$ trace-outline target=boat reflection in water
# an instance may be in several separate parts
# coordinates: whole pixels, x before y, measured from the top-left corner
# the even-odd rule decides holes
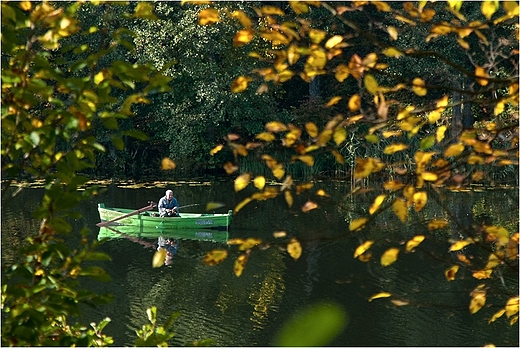
[[[191,240],[206,241],[220,243],[227,243],[229,236],[228,231],[210,230],[195,230],[193,229],[164,231],[164,230],[147,231],[143,232],[139,229],[133,230],[125,230],[125,232],[119,231],[117,226],[111,227],[107,226],[100,228],[97,239],[100,241],[105,241],[127,239],[140,244],[147,248],[159,250],[164,249],[166,252],[165,265],[171,265],[173,258],[179,249],[181,240]],[[154,239],[158,242],[151,242],[144,239]]]

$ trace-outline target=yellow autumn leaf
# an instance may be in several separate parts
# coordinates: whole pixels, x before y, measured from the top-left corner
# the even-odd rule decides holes
[[[293,197],[290,191],[286,190],[285,192],[284,190],[284,197],[286,201],[289,208],[292,207],[293,203]]]
[[[307,13],[308,13],[309,10],[308,5],[303,2],[299,1],[289,1],[289,3],[291,7],[296,14]]]
[[[240,47],[248,43],[253,39],[254,35],[254,34],[253,30],[249,29],[244,29],[239,31],[235,34],[233,42],[235,47]]]
[[[506,315],[508,318],[518,313],[519,311],[519,297],[517,296],[518,297],[513,297],[508,300],[505,307]]]
[[[337,103],[343,98],[339,96],[335,96],[331,98],[325,105],[327,107],[329,107],[337,104]]]
[[[497,312],[489,319],[488,324],[493,323],[491,322],[497,321],[495,320],[499,318],[505,313],[505,309],[502,309]]]
[[[470,48],[470,47],[469,43],[462,38],[458,38],[457,41],[461,47],[465,49],[465,50],[469,50]]]
[[[480,280],[485,279],[489,279],[491,276],[492,270],[490,269],[488,270],[482,270],[474,271],[472,274],[473,277]]]
[[[268,6],[264,6],[260,9],[258,10],[264,15],[281,15],[281,16],[285,15],[284,11],[279,7],[275,6],[271,6],[267,5]]]
[[[240,251],[244,251],[252,248],[262,243],[262,240],[257,238],[248,238],[244,240],[243,241],[238,248]]]
[[[330,38],[329,38],[325,44],[325,48],[330,49],[334,48],[337,45],[343,41],[343,37],[340,35],[336,35]]]
[[[359,95],[357,94],[355,94],[351,96],[348,102],[348,107],[351,112],[355,112],[355,111],[359,110],[359,109],[361,105],[361,99]]]
[[[503,4],[504,9],[508,14],[510,16],[518,16],[519,14],[519,5],[517,1],[504,1]]]
[[[242,26],[246,28],[250,28],[252,26],[252,22],[251,20],[243,11],[237,10],[232,13],[232,17],[235,18],[237,18],[242,25]]]
[[[253,200],[249,197],[246,198],[236,205],[234,209],[234,213],[238,213],[243,207],[252,201]]]
[[[331,196],[327,194],[323,189],[320,189],[316,191],[316,195],[318,196],[325,197],[329,197]]]
[[[370,302],[375,299],[382,298],[387,298],[392,296],[392,294],[387,292],[381,292],[371,296],[368,300]]]
[[[172,170],[176,168],[176,165],[174,161],[169,158],[163,158],[161,162],[161,169],[164,170]]]
[[[349,226],[349,230],[352,231],[357,231],[365,227],[366,223],[368,222],[368,218],[359,218],[350,222]]]
[[[336,144],[338,146],[344,142],[347,136],[347,132],[345,128],[341,126],[337,127],[336,127],[334,131],[333,136],[334,141]]]
[[[406,185],[401,182],[401,181],[396,180],[392,180],[383,183],[383,188],[386,190],[392,191],[396,191],[400,189]]]
[[[210,151],[210,154],[213,156],[217,153],[222,150],[224,146],[223,144],[219,144]]]
[[[340,83],[347,79],[350,74],[350,70],[347,66],[343,64],[339,64],[335,69],[335,77]]]
[[[426,181],[436,181],[438,179],[438,175],[434,173],[430,172],[424,172],[422,173],[421,174],[421,178]]]
[[[444,154],[445,157],[455,157],[459,155],[463,152],[464,148],[464,145],[461,143],[457,144],[454,144],[449,146],[446,150]]]
[[[379,86],[376,79],[370,74],[366,74],[364,78],[364,83],[365,87],[371,94],[376,95],[379,89]]]
[[[393,47],[389,47],[382,51],[383,54],[389,57],[399,57],[403,54],[397,48]]]
[[[443,228],[447,226],[448,225],[448,221],[440,219],[432,219],[428,224],[428,229],[431,230]]]
[[[270,132],[275,133],[286,131],[288,129],[287,127],[284,123],[277,121],[270,121],[272,122],[268,122],[265,126],[266,130]]]
[[[355,252],[354,253],[354,258],[356,258],[361,255],[363,254],[373,245],[374,241],[370,240],[368,240],[356,248]]]
[[[398,32],[396,28],[392,26],[388,26],[386,29],[392,40],[397,40],[398,36]]]
[[[489,77],[486,72],[484,68],[478,66],[475,68],[475,72],[476,80],[480,85],[485,86],[487,85],[489,81],[488,80]]]
[[[481,289],[477,290],[472,291],[472,296],[469,307],[470,313],[473,314],[477,312],[485,305],[486,301],[486,291]]]
[[[446,130],[447,130],[447,126],[443,125],[443,126],[438,127],[436,131],[436,139],[437,143],[439,143],[444,139]]]
[[[244,269],[247,262],[247,255],[245,254],[240,254],[235,261],[234,268],[234,272],[237,277],[240,277],[243,272]]]
[[[302,208],[301,207],[302,212],[309,212],[309,211],[317,208],[318,206],[315,202],[309,201],[307,201]]]
[[[32,7],[32,5],[30,1],[21,1],[19,4],[20,8],[24,11],[29,11]]]
[[[288,37],[281,33],[277,31],[264,31],[259,35],[264,39],[270,41],[271,41],[273,45],[289,45],[291,40]]]
[[[413,197],[414,207],[415,211],[419,212],[423,209],[427,202],[427,193],[423,191],[419,192],[414,193]]]
[[[371,174],[374,170],[374,166],[372,160],[371,162],[371,158],[365,159],[360,158],[356,158],[356,164],[354,174],[354,178],[357,179],[366,177]]]
[[[163,265],[166,258],[166,253],[167,255],[166,249],[162,248],[158,250],[154,253],[154,254],[152,262],[152,267],[155,268],[161,267]]]
[[[449,250],[450,251],[456,251],[460,250],[466,246],[474,243],[475,242],[471,239],[468,239],[464,240],[458,241],[452,244]]]
[[[209,211],[217,209],[225,206],[225,204],[217,202],[208,202],[206,205],[206,211]]]
[[[227,174],[229,175],[235,172],[239,169],[238,166],[235,165],[231,162],[226,162],[223,167],[226,173]]]
[[[386,146],[383,152],[386,154],[391,154],[404,150],[408,148],[408,145],[400,143],[396,144],[393,144]]]
[[[377,61],[378,57],[376,53],[370,53],[362,60],[362,64],[364,67],[373,68],[376,66]]]
[[[272,133],[268,132],[261,132],[254,137],[257,139],[262,140],[267,142],[271,142],[275,140],[276,138]]]
[[[231,86],[231,91],[234,93],[238,93],[242,92],[246,90],[248,86],[248,83],[253,80],[252,79],[248,77],[244,76],[240,76],[234,81],[233,82]]]
[[[459,266],[457,265],[453,265],[452,267],[445,271],[445,276],[448,281],[451,281],[455,280],[455,276],[459,269]]]
[[[509,235],[508,231],[504,227],[498,226],[489,226],[485,228],[485,232],[487,233],[487,240],[490,241],[495,241],[496,245],[499,246],[503,246],[507,244],[509,240]]]
[[[273,175],[278,179],[281,180],[285,174],[285,171],[282,164],[278,164],[274,166],[272,170]]]
[[[253,181],[254,185],[257,189],[262,190],[264,188],[266,181],[264,176],[257,176]]]
[[[386,250],[381,257],[380,261],[382,266],[388,266],[392,264],[397,260],[398,256],[400,250],[397,248],[391,248],[387,250]]]
[[[319,132],[318,128],[315,123],[311,122],[307,122],[305,125],[305,128],[310,137],[314,138],[318,136]]]
[[[335,158],[338,163],[343,164],[344,164],[345,160],[343,155],[342,155],[336,150],[332,150],[331,152]]]
[[[414,78],[413,83],[412,81],[413,85],[412,88],[413,92],[419,96],[424,96],[427,94],[427,90],[425,87],[425,83],[422,79],[417,77],[418,78]]]
[[[402,198],[397,197],[394,201],[393,206],[393,210],[396,215],[401,221],[401,222],[405,222],[407,218],[408,214],[408,208],[406,202],[403,198]]]
[[[294,238],[293,237],[287,245],[287,251],[291,257],[295,260],[298,260],[300,257],[302,253],[302,248],[300,242],[296,239]]]
[[[287,236],[287,235],[286,231],[277,231],[273,232],[273,237],[276,238],[282,238]]]
[[[219,14],[217,10],[213,8],[209,8],[201,11],[198,16],[199,18],[199,24],[202,25],[208,25],[216,23],[220,21]]]
[[[428,122],[431,124],[433,124],[439,120],[441,116],[441,113],[439,111],[435,110],[428,114]]]
[[[387,195],[383,194],[376,197],[372,205],[370,206],[369,211],[369,212],[372,216],[380,207]]]
[[[483,1],[481,7],[481,11],[484,16],[489,20],[497,10],[499,6],[499,1]]]
[[[485,267],[486,270],[492,269],[498,266],[502,261],[503,254],[498,255],[495,253],[491,253],[489,256],[488,261]]]
[[[400,306],[404,306],[409,304],[409,301],[405,300],[394,299],[390,301],[394,304],[394,305],[398,307]]]
[[[309,37],[312,43],[317,44],[318,44],[324,39],[325,39],[327,33],[325,31],[316,29],[311,29],[309,33]]]
[[[411,239],[408,241],[407,241],[405,250],[406,252],[410,252],[420,244],[424,241],[425,237],[424,235],[416,235]]]
[[[312,167],[314,164],[314,157],[309,155],[304,155],[300,156],[294,157],[300,160],[307,165]]]
[[[226,250],[212,250],[205,255],[202,261],[204,265],[208,265],[213,266],[222,262],[226,259],[228,255],[228,251]]]
[[[244,189],[249,184],[251,177],[249,173],[245,173],[240,175],[235,179],[234,184],[235,193],[236,192],[238,192]]]
[[[505,107],[505,102],[503,101],[498,101],[494,108],[494,115],[497,116],[504,111]]]

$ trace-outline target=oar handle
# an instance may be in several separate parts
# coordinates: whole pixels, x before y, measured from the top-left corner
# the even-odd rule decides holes
[[[156,207],[158,205],[155,203],[150,201],[148,206],[144,207],[133,212],[118,217],[112,220],[108,221],[105,221],[95,224],[99,227],[104,227],[114,222],[131,216],[136,215],[142,212],[150,210]]]

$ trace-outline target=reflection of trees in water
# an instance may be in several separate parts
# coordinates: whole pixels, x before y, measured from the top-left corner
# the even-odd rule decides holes
[[[284,255],[276,250],[271,250],[267,255],[266,265],[264,265],[265,271],[265,275],[263,279],[260,283],[260,288],[257,288],[258,282],[249,296],[249,301],[253,306],[253,311],[250,320],[254,323],[253,330],[260,330],[264,329],[269,319],[270,312],[276,311],[283,297],[285,290],[284,272],[285,270]]]

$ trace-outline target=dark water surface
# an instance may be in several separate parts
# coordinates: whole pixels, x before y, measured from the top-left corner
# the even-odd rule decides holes
[[[159,322],[163,323],[171,311],[181,311],[181,316],[175,321],[173,329],[176,334],[170,345],[183,345],[204,338],[213,339],[216,346],[270,346],[273,337],[282,324],[299,309],[323,300],[333,301],[346,312],[349,318],[348,327],[329,345],[336,346],[481,346],[492,343],[498,346],[519,346],[518,323],[511,326],[505,316],[490,324],[488,319],[502,307],[507,299],[518,294],[518,272],[501,272],[503,282],[497,278],[491,282],[475,280],[469,271],[460,269],[455,281],[448,282],[443,274],[455,260],[447,252],[449,246],[446,239],[472,225],[491,224],[503,226],[511,233],[518,231],[518,189],[467,193],[441,193],[442,202],[460,223],[438,231],[427,231],[418,223],[421,218],[448,217],[436,202],[429,202],[422,215],[410,210],[409,225],[403,226],[391,211],[383,213],[362,232],[348,232],[349,220],[368,215],[367,210],[377,194],[372,192],[346,197],[351,187],[341,185],[317,183],[311,190],[297,195],[291,209],[282,197],[248,204],[234,218],[230,231],[230,238],[258,237],[266,241],[274,241],[273,231],[285,231],[302,242],[303,254],[296,262],[281,247],[273,246],[265,250],[254,249],[240,278],[232,272],[237,253],[232,252],[222,264],[212,267],[202,265],[202,259],[208,251],[218,248],[237,250],[221,243],[183,240],[171,266],[153,269],[151,265],[154,249],[126,239],[107,241],[100,248],[112,257],[112,261],[103,264],[113,279],[108,283],[88,283],[84,285],[101,293],[114,293],[115,299],[111,304],[97,308],[84,308],[85,324],[108,317],[113,319],[104,331],[114,337],[116,346],[132,345],[135,339],[135,331],[147,322],[146,309],[154,305],[158,307]],[[28,235],[37,230],[38,223],[30,219],[30,209],[41,199],[42,189],[24,189],[12,202],[2,207],[2,262],[7,265],[15,260],[14,251]],[[109,206],[138,209],[163,196],[166,186],[155,184],[145,188],[108,186],[105,192],[89,202],[84,202],[79,206],[85,220],[73,222],[77,233],[84,224],[90,228],[92,238],[96,238],[98,229],[95,225],[99,220],[97,204],[102,202]],[[190,212],[203,212],[206,202],[220,202],[226,205],[215,212],[224,213],[253,192],[255,188],[249,187],[243,192],[234,193],[232,183],[180,183],[170,186],[181,206],[199,204],[185,209]],[[401,252],[398,261],[389,267],[380,267],[379,256],[390,247],[399,247],[416,234],[424,234],[427,238],[414,254]],[[468,309],[471,290],[481,283],[491,284],[486,307],[472,316]],[[353,258],[355,248],[367,239],[375,240],[372,259],[365,263]],[[407,306],[395,306],[388,297],[367,301],[373,295],[383,291],[392,293],[393,297],[408,302]],[[299,208],[309,200],[318,202],[319,208],[304,214]],[[321,188],[330,196],[317,197],[314,193]],[[70,235],[71,245],[79,237]]]

